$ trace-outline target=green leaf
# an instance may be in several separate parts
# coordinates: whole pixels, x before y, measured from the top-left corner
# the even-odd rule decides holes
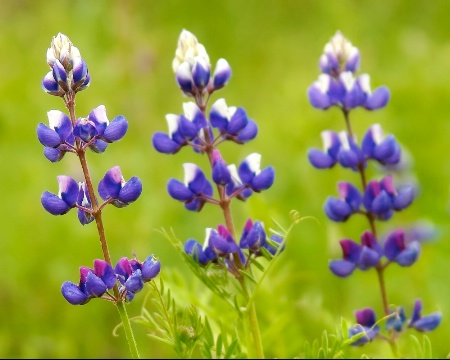
[[[421,345],[419,341],[416,336],[412,335],[410,335],[410,338],[413,344],[413,346],[416,356],[417,359],[420,359],[424,357],[424,356]]]
[[[221,357],[223,344],[222,338],[222,334],[220,334],[217,336],[216,345],[216,354],[219,359]]]

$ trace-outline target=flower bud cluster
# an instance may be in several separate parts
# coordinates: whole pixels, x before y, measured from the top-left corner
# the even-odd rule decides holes
[[[270,254],[275,254],[283,239],[277,236],[267,237],[262,225],[258,220],[253,223],[250,219],[245,226],[241,240],[238,245],[231,222],[230,203],[234,198],[244,201],[254,193],[258,193],[271,187],[275,178],[275,171],[271,165],[261,169],[261,156],[258,152],[250,154],[238,165],[226,163],[217,147],[228,140],[237,144],[244,144],[255,138],[258,132],[256,122],[248,117],[247,112],[242,107],[228,106],[224,98],[217,99],[207,111],[208,101],[212,93],[226,85],[231,75],[231,69],[225,59],[219,59],[212,77],[209,57],[205,48],[192,33],[184,29],[180,35],[173,65],[177,83],[185,95],[194,97],[194,101],[183,103],[184,113],[179,115],[173,114],[166,115],[169,133],[157,132],[152,136],[152,144],[157,151],[164,154],[176,154],[184,147],[189,146],[197,153],[207,156],[210,164],[209,175],[194,163],[183,163],[184,177],[183,181],[173,178],[168,181],[167,190],[172,198],[183,203],[187,210],[200,212],[207,202],[222,208],[227,226],[219,225],[217,230],[209,227],[206,231],[206,240],[202,246],[196,239],[190,239],[185,243],[184,250],[200,264],[219,263],[225,266],[237,276],[240,276],[238,270],[249,264],[250,256],[261,256],[265,250]],[[248,251],[246,256],[242,249]]]
[[[440,323],[442,318],[442,314],[437,312],[424,316],[421,315],[422,303],[420,299],[416,299],[414,305],[411,317],[408,322],[405,313],[404,309],[401,305],[394,311],[391,312],[391,316],[386,320],[386,330],[395,332],[398,335],[406,329],[404,328],[413,328],[418,331],[423,332],[433,331]],[[355,315],[357,324],[349,328],[348,333],[349,338],[363,332],[365,335],[352,343],[353,346],[360,346],[372,341],[380,332],[381,328],[377,323],[375,311],[371,308],[365,308],[355,311]]]
[[[372,92],[370,84],[370,78],[368,74],[362,74],[356,77],[354,77],[359,67],[360,59],[359,50],[355,47],[338,31],[330,41],[325,45],[323,55],[320,57],[319,66],[322,72],[319,77],[308,89],[308,95],[310,103],[316,108],[321,109],[327,109],[332,106],[337,106],[347,111],[359,107],[363,107],[369,110],[374,110],[382,108],[386,105],[390,98],[389,90],[384,86],[377,88]]]
[[[351,110],[359,106],[371,110],[383,108],[389,100],[389,92],[386,87],[379,88],[372,93],[369,84],[369,76],[365,74],[353,77],[359,67],[360,58],[359,51],[338,31],[325,47],[319,63],[322,72],[318,81],[308,88],[308,96],[313,108],[326,109],[334,105],[341,109],[347,127],[346,131],[337,132],[328,130],[322,132],[323,149],[316,148],[308,150],[308,159],[316,169],[330,169],[337,165],[360,174],[362,189],[347,181],[341,181],[337,184],[339,197],[328,196],[324,205],[324,212],[329,219],[336,222],[345,222],[354,214],[364,215],[369,223],[370,229],[363,232],[359,243],[347,238],[340,240],[343,255],[342,259],[329,261],[329,267],[332,273],[340,277],[349,277],[356,269],[363,270],[375,269],[380,279],[380,287],[384,286],[383,273],[388,265],[394,263],[407,268],[416,262],[421,252],[420,236],[412,236],[402,229],[392,230],[383,241],[379,240],[376,229],[376,221],[386,221],[392,218],[394,213],[403,210],[411,205],[416,195],[415,187],[410,184],[395,187],[393,175],[388,173],[381,179],[367,180],[366,169],[369,163],[377,163],[387,170],[400,164],[402,151],[394,135],[384,136],[381,126],[377,124],[370,126],[359,144],[351,129],[350,116]],[[350,328],[349,337],[364,331],[366,335],[353,344],[361,345],[375,338],[381,328],[376,324],[374,310],[367,308],[356,312],[358,325]],[[417,301],[409,326],[420,331],[432,330],[440,323],[441,314],[420,318],[421,302]],[[388,332],[400,332],[406,319],[402,308],[394,322],[393,317],[387,322]],[[389,315],[385,289],[381,288],[385,315]]]
[[[74,46],[67,36],[60,33],[52,39],[51,46],[47,51],[47,62],[51,70],[44,78],[42,82],[43,89],[49,94],[62,97],[70,92],[76,93],[85,89],[90,85],[90,77],[86,63],[82,58],[78,49]]]
[[[80,267],[80,280],[78,284],[68,281],[64,282],[61,289],[62,294],[67,301],[73,305],[83,305],[89,302],[93,298],[101,298],[112,301],[117,301],[114,294],[110,292],[116,284],[119,284],[119,294],[120,298],[130,302],[134,298],[135,294],[142,290],[144,283],[148,282],[155,278],[160,272],[160,262],[151,254],[144,262],[140,262],[136,258],[130,259],[125,257],[120,259],[114,269],[106,261],[98,259],[94,261],[94,269],[86,267]]]
[[[217,62],[213,75],[211,76],[211,66],[209,58],[205,48],[197,39],[193,34],[186,30],[183,30],[178,41],[178,46],[175,53],[175,57],[172,64],[173,70],[176,76],[176,80],[180,88],[186,96],[201,96],[212,93],[226,85],[231,76],[231,69],[227,61],[221,58]]]

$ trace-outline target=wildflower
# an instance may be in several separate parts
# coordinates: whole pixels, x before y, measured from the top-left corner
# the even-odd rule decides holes
[[[117,207],[124,207],[138,199],[142,191],[142,181],[137,177],[133,177],[126,182],[123,177],[119,166],[115,166],[108,171],[98,185],[98,191],[101,198],[105,201],[111,201],[112,204]]]
[[[167,185],[167,189],[170,195],[175,199],[184,202],[186,209],[194,211],[200,211],[206,201],[206,198],[212,196],[213,190],[211,185],[200,168],[196,165],[192,163],[183,164],[185,174],[183,183],[175,179],[170,179]]]
[[[330,270],[336,275],[342,277],[347,277],[357,268],[364,270],[374,267],[378,264],[383,254],[381,247],[371,232],[367,231],[361,235],[361,245],[349,239],[344,239],[340,241],[340,243],[343,253],[343,260],[331,260],[329,264]]]
[[[364,207],[370,212],[376,215],[379,220],[387,220],[392,216],[393,212],[402,210],[411,204],[415,196],[414,186],[408,184],[403,186],[398,189],[395,189],[392,176],[388,175],[380,181],[374,180],[368,183],[364,192],[363,199]]]
[[[228,107],[224,99],[223,98],[218,100],[211,106],[210,115],[210,122],[212,127],[218,129],[224,139],[230,140],[241,144],[249,141],[256,137],[257,133],[257,126],[255,122],[247,117],[246,111],[241,107]]]
[[[388,260],[398,263],[401,266],[410,266],[416,261],[420,254],[421,247],[418,241],[413,241],[407,244],[405,240],[405,232],[402,230],[397,230],[388,235],[388,236],[384,243],[384,253]]]
[[[125,257],[120,259],[115,267],[115,271],[121,285],[120,291],[125,294],[127,301],[131,301],[137,292],[141,291],[145,283],[150,281],[158,275],[160,271],[160,261],[156,259],[153,255],[151,255],[142,263],[136,259],[129,259]]]
[[[339,222],[343,222],[347,220],[351,215],[359,211],[362,200],[361,195],[359,191],[355,186],[350,183],[346,182],[338,182],[339,199],[332,197],[328,197],[325,203],[324,208],[326,214],[331,220]]]
[[[257,252],[266,242],[266,234],[263,225],[257,220],[253,223],[251,219],[248,219],[244,227],[242,235],[240,240],[240,244],[239,244],[242,249],[246,249],[248,248],[250,252]]]
[[[363,309],[355,311],[355,316],[358,324],[349,328],[349,338],[355,335],[360,333],[364,333],[364,336],[353,342],[351,345],[356,346],[360,346],[372,341],[379,332],[380,328],[376,323],[376,316],[374,311],[370,308],[363,308]]]
[[[413,314],[408,324],[408,327],[412,327],[419,331],[423,332],[430,331],[434,330],[440,323],[442,318],[442,314],[440,312],[436,312],[426,316],[421,317],[422,304],[421,299],[416,299],[414,306]]]
[[[80,267],[80,280],[79,285],[69,281],[64,282],[61,289],[62,294],[68,302],[74,305],[81,305],[85,304],[95,297],[101,297],[108,290],[113,288],[117,279],[113,269],[106,261],[96,259],[94,262],[94,268],[93,270],[87,267]]]
[[[308,152],[308,158],[311,164],[315,167],[319,169],[331,168],[337,163],[337,159],[338,153],[341,147],[341,143],[338,136],[335,132],[328,130],[322,131],[321,135],[323,143],[323,151],[316,149],[310,149]]]
[[[260,169],[261,155],[257,153],[253,153],[248,155],[240,165],[238,171],[239,177],[243,184],[251,188],[253,191],[258,192],[265,190],[271,187],[274,181],[275,176],[275,172],[272,166],[267,167],[262,170]]]
[[[72,208],[76,206],[78,196],[78,192],[79,188],[77,182],[68,176],[61,175],[56,177],[59,185],[59,191],[57,195],[46,191],[42,194],[41,198],[41,202],[43,206],[47,211],[53,215],[62,215],[68,212]]]
[[[378,124],[373,124],[367,131],[362,141],[362,150],[364,154],[367,158],[371,158],[383,164],[397,164],[400,160],[401,150],[393,135],[390,135],[386,137],[383,136],[383,132],[381,126]]]

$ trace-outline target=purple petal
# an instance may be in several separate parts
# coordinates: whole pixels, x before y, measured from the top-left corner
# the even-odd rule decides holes
[[[333,197],[328,197],[326,201],[324,206],[324,210],[326,214],[331,220],[339,222],[343,222],[347,220],[350,215],[352,214],[352,210],[350,206],[344,201],[337,199]]]
[[[235,135],[236,134],[243,129],[244,129],[247,124],[248,120],[247,114],[245,110],[241,107],[238,107],[234,113],[231,117],[228,124],[227,129],[226,128],[227,133]]]
[[[187,93],[191,93],[193,91],[194,85],[193,81],[192,74],[189,63],[185,62],[180,65],[176,71],[176,80],[179,86],[183,91]]]
[[[363,309],[355,311],[355,316],[358,324],[362,325],[366,327],[371,327],[375,325],[376,321],[376,316],[374,310],[370,308],[363,308]]]
[[[442,313],[438,312],[436,312],[429,315],[423,317],[417,320],[410,325],[410,326],[415,328],[417,330],[423,332],[431,331],[435,329],[440,323],[442,319]]]
[[[76,204],[78,197],[79,190],[79,186],[77,182],[68,176],[61,175],[57,177],[59,185],[59,191],[61,195],[62,200],[66,202],[68,206],[72,207]]]
[[[134,294],[142,290],[142,289],[144,285],[142,278],[142,274],[140,270],[135,270],[137,271],[133,272],[131,276],[126,280],[125,284],[124,284],[127,290]]]
[[[320,169],[330,168],[334,166],[337,162],[335,158],[332,157],[320,150],[316,149],[310,149],[308,152],[308,158],[310,162],[315,168]]]
[[[415,195],[415,189],[413,185],[405,185],[398,190],[397,195],[394,199],[392,206],[393,206],[394,210],[398,211],[403,209],[407,207],[411,204],[414,199]]]
[[[308,89],[307,94],[310,102],[313,107],[324,110],[328,108],[332,105],[332,100],[331,102],[330,96],[320,90],[317,86],[313,85],[311,85]]]
[[[116,166],[107,171],[107,172],[103,178],[99,183],[98,190],[101,197],[105,200],[109,198],[118,199],[122,186],[123,177],[119,166]]]
[[[411,265],[416,262],[420,254],[421,249],[420,244],[416,241],[414,241],[411,243],[402,251],[396,256],[395,261],[396,262],[401,266],[406,267]]]
[[[199,88],[203,88],[207,86],[209,81],[210,75],[210,66],[208,62],[203,58],[201,57],[197,57],[192,68],[192,76],[195,86]]]
[[[88,273],[86,280],[86,289],[87,293],[93,296],[98,297],[102,296],[106,291],[107,289],[105,283],[97,276],[92,272],[92,271]]]
[[[390,93],[388,88],[384,86],[382,86],[373,91],[374,92],[370,95],[369,95],[365,102],[364,107],[369,110],[374,110],[382,108],[386,106],[388,102],[390,97]]]
[[[108,289],[112,289],[113,288],[115,284],[117,279],[114,271],[111,265],[106,262],[107,261],[96,259],[94,262],[94,271],[95,275],[102,279]]]
[[[386,213],[390,211],[392,206],[392,202],[390,196],[384,191],[383,191],[377,196],[376,196],[368,210],[378,215]]]
[[[255,138],[258,132],[258,128],[256,124],[252,119],[248,119],[246,126],[240,131],[236,138],[238,141],[243,142],[247,142]]]
[[[187,201],[191,199],[196,195],[194,193],[181,182],[178,180],[174,179],[170,179],[167,185],[167,190],[171,197],[172,197],[177,200],[182,201]]]
[[[379,263],[380,259],[380,254],[376,251],[365,246],[363,246],[362,249],[358,263],[358,268],[362,270],[366,270],[377,265]]]
[[[126,183],[120,191],[118,198],[121,201],[126,203],[130,203],[138,199],[142,192],[142,184],[141,180],[137,177],[131,177]]]
[[[345,260],[331,260],[329,263],[329,267],[332,272],[336,275],[340,277],[346,277],[350,275],[354,270],[357,266],[355,264]]]
[[[154,147],[158,152],[168,154],[172,154],[177,152],[181,146],[176,142],[171,139],[167,134],[160,132],[158,132],[154,134],[152,139],[152,143]]]
[[[396,257],[405,249],[404,231],[402,230],[397,230],[388,235],[388,236],[384,243],[384,253],[387,258],[391,261],[395,261]]]
[[[68,212],[71,208],[66,202],[56,195],[51,193],[47,191],[45,191],[41,197],[41,202],[45,210],[46,210],[53,215],[62,215]]]
[[[265,190],[271,187],[274,181],[275,175],[275,171],[273,167],[272,166],[268,166],[252,179],[251,186],[252,190],[256,191],[257,192],[264,190]]]
[[[194,122],[189,120],[189,119],[182,115],[179,118],[179,130],[182,137],[191,140],[195,138],[197,136],[200,129],[199,128]]]
[[[51,95],[58,96],[62,96],[65,94],[64,93],[63,89],[59,86],[58,82],[54,79],[52,70],[43,78],[41,85],[43,90]]]
[[[215,183],[219,185],[225,186],[227,184],[231,181],[231,174],[229,168],[228,168],[226,163],[222,160],[218,160],[213,166],[212,173],[212,178]]]
[[[60,137],[56,131],[48,127],[44,124],[40,122],[37,128],[37,133],[38,139],[42,145],[53,148],[54,147],[58,146],[62,142]]]
[[[114,119],[113,119],[105,130],[103,134],[103,139],[108,142],[118,141],[119,140],[123,138],[127,131],[128,127],[128,123],[124,116],[119,116]]]
[[[151,255],[147,257],[142,266],[142,278],[144,282],[150,281],[151,280],[156,277],[159,273],[161,268],[161,264],[159,260],[158,260],[152,255]]]
[[[89,299],[87,295],[82,292],[78,286],[72,282],[68,281],[64,282],[61,288],[61,292],[64,297],[70,304],[74,305],[78,305],[85,304]]]
[[[115,267],[114,269],[115,273],[119,276],[119,281],[120,279],[122,283],[122,280],[126,279],[131,275],[133,270],[132,269],[129,261],[127,257],[122,257],[118,262]]]

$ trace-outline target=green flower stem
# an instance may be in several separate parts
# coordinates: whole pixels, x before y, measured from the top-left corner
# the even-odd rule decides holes
[[[250,328],[253,336],[253,344],[255,352],[255,358],[260,359],[264,359],[264,354],[260,332],[257,316],[255,305],[256,304],[252,301],[250,304],[250,308],[248,310]]]
[[[125,333],[129,347],[132,359],[136,359],[140,358],[136,343],[129,318],[126,309],[125,304],[123,301],[119,301],[115,303],[119,313]]]

